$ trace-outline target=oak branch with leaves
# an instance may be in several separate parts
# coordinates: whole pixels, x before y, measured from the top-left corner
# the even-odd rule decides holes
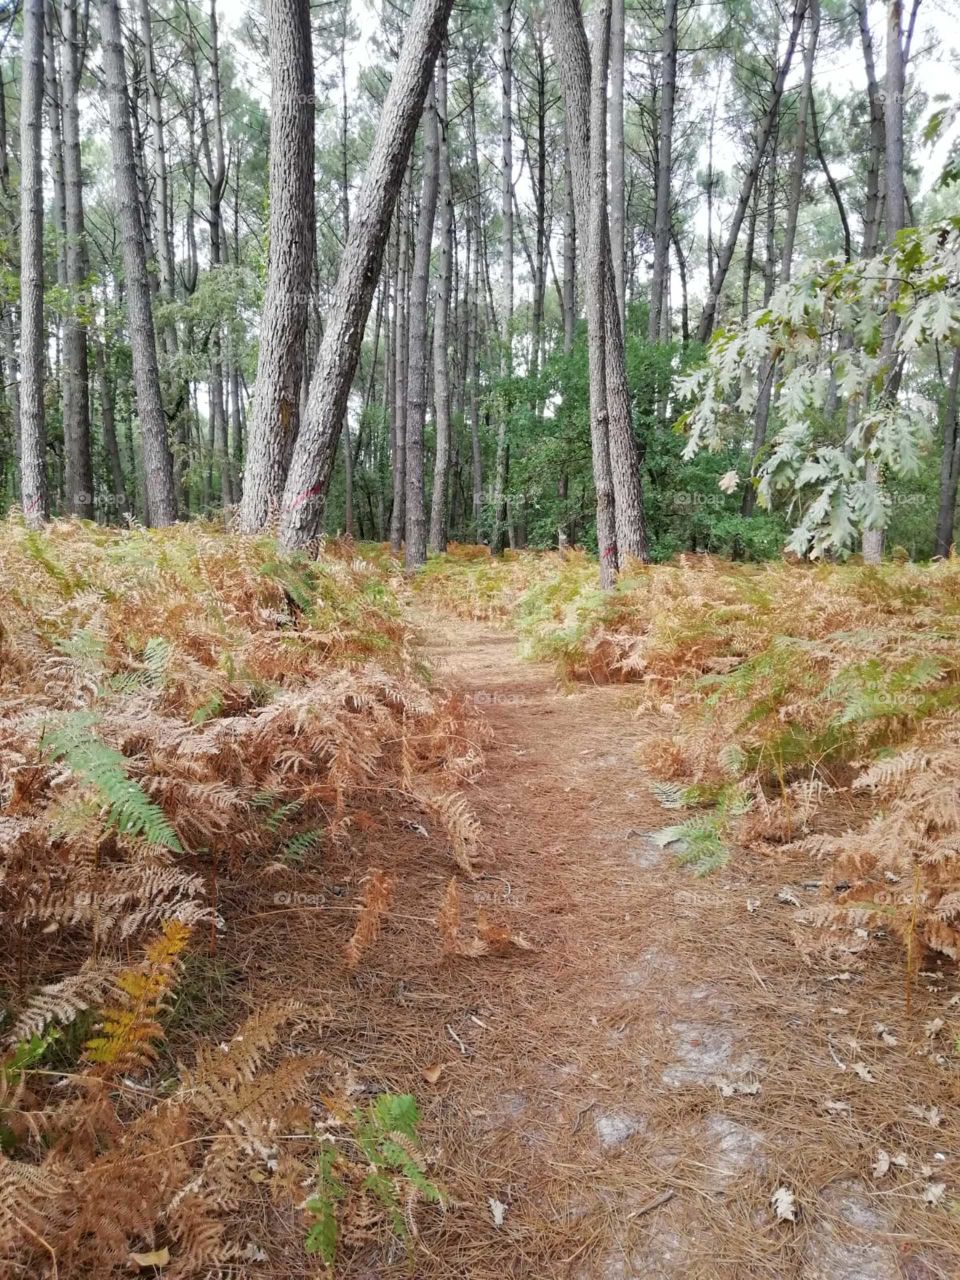
[[[812,557],[850,552],[862,530],[886,527],[891,499],[882,482],[869,479],[868,459],[877,463],[881,474],[900,477],[916,473],[922,453],[932,439],[937,409],[921,388],[924,359],[934,347],[960,345],[960,216],[898,234],[891,252],[848,264],[832,259],[812,266],[776,291],[767,307],[752,314],[745,323],[716,331],[706,363],[678,382],[678,392],[694,401],[676,424],[688,437],[683,457],[690,460],[702,449],[717,451],[742,437],[742,419],[754,410],[762,377],[775,377],[777,431],[751,467],[759,504],[767,508],[785,498],[796,523],[787,550]],[[729,491],[734,476],[726,475],[720,484]]]

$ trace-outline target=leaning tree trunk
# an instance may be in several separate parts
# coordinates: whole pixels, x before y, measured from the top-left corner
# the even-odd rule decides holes
[[[677,0],[666,0],[665,5],[661,64],[662,72],[656,198],[654,228],[654,254],[650,293],[648,340],[653,342],[659,341],[661,325],[661,309],[665,308],[665,299],[671,232],[672,140],[676,83],[678,7]]]
[[[269,254],[256,383],[249,427],[241,509],[241,528],[249,533],[261,529],[281,498],[291,441],[296,438],[314,243],[314,111],[306,108],[313,93],[313,67],[309,0],[270,0],[271,109]]]
[[[405,564],[407,569],[420,568],[426,561],[427,539],[424,486],[424,433],[427,393],[426,389],[429,273],[433,231],[438,197],[438,159],[439,143],[435,94],[431,83],[423,115],[423,173],[412,277],[410,305],[408,384],[407,392],[405,506]]]
[[[43,195],[41,158],[43,79],[44,0],[23,0],[23,24],[20,140],[21,162],[21,376],[20,399],[21,423],[21,494],[25,519],[33,526],[41,524],[46,516],[48,500],[45,465],[43,285]]]
[[[781,257],[780,284],[788,283],[791,277],[799,214],[807,156],[807,124],[811,106],[813,73],[820,28],[820,11],[819,0],[808,0],[809,31],[804,53],[804,74],[797,109],[796,135],[790,174],[790,186]],[[751,471],[755,471],[767,436],[777,362],[767,357],[762,364],[759,377],[760,386],[756,405],[751,460]],[[755,488],[748,484],[744,491],[743,514],[751,514],[755,497]],[[769,268],[772,274],[772,261]]]
[[[440,56],[437,75],[437,107],[439,120],[440,250],[434,325],[434,387],[436,430],[436,442],[429,540],[431,551],[440,552],[446,549],[448,523],[447,494],[450,463],[450,380],[448,346],[448,324],[451,292],[453,248],[453,204],[448,135],[447,60],[445,49]]]
[[[784,58],[778,68],[771,89],[770,100],[757,132],[757,138],[747,167],[726,239],[721,250],[698,328],[698,341],[706,343],[713,329],[720,297],[735,251],[740,231],[767,146],[777,120],[781,98],[807,8],[807,0],[795,0],[791,26]]]
[[[142,439],[148,524],[169,525],[177,518],[172,464],[161,397],[151,297],[134,153],[118,0],[101,0],[100,9],[104,69],[110,112],[111,145],[122,236],[122,246],[134,384]]]
[[[306,412],[295,447],[285,488],[281,518],[281,540],[286,547],[308,546],[319,531],[341,427],[389,231],[390,219],[452,5],[452,0],[415,0],[401,54],[383,107],[329,313],[328,322],[315,365]]]

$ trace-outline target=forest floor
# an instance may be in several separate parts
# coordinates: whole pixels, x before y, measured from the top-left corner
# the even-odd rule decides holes
[[[960,1274],[957,1091],[946,1097],[944,1063],[957,979],[933,966],[917,975],[906,1007],[903,953],[892,944],[861,971],[806,967],[791,940],[791,909],[814,895],[812,861],[742,855],[708,878],[695,879],[649,837],[669,820],[651,793],[635,755],[640,741],[659,726],[636,711],[628,686],[560,688],[553,668],[520,660],[514,636],[486,625],[413,613],[437,677],[482,707],[493,731],[485,770],[469,797],[484,830],[484,866],[460,887],[465,931],[475,906],[531,944],[506,955],[440,960],[429,927],[451,873],[441,842],[413,822],[389,842],[370,834],[380,864],[397,873],[397,898],[382,938],[356,976],[329,965],[329,936],[311,935],[310,910],[261,914],[243,966],[261,966],[265,984],[295,955],[304,991],[332,1007],[323,1045],[349,1059],[356,1078],[417,1095],[437,1179],[451,1198],[445,1212],[420,1207],[415,1261],[384,1258],[381,1239],[344,1254],[345,1275],[488,1278],[519,1277],[820,1280],[947,1280]],[[358,876],[356,849],[314,885],[327,902],[333,881]],[[289,888],[310,893],[309,875],[300,872]],[[322,974],[323,990],[312,990],[311,973]]]

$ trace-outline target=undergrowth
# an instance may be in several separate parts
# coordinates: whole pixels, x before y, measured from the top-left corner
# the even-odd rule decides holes
[[[363,817],[373,795],[435,823],[448,837],[451,861],[470,873],[480,833],[460,790],[482,768],[482,724],[459,699],[429,685],[394,597],[391,565],[334,545],[318,559],[279,556],[270,538],[242,538],[203,523],[160,530],[109,530],[66,520],[32,532],[14,518],[0,526],[0,573],[5,591],[0,627],[0,1000],[0,1269],[5,1275],[107,1277],[154,1265],[169,1279],[242,1272],[261,1252],[246,1211],[253,1196],[301,1219],[301,1249],[313,1221],[303,1193],[316,1168],[317,1139],[347,1106],[328,1059],[313,1050],[326,1010],[291,999],[257,1008],[223,1044],[205,1038],[212,1013],[187,1035],[185,1007],[205,1008],[202,974],[216,975],[218,936],[232,927],[218,900],[218,885],[323,859]],[[410,1228],[411,1194],[436,1202],[402,1114],[393,1126],[404,1139],[357,1128],[358,1160],[380,1151],[383,1182],[367,1187],[388,1226]],[[374,944],[389,910],[392,882],[382,871],[362,868],[354,934],[335,962],[352,971]],[[181,1062],[166,1049],[176,1010]]]

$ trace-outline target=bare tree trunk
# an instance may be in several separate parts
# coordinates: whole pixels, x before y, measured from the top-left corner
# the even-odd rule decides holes
[[[500,28],[501,40],[501,90],[502,199],[501,203],[503,263],[502,358],[501,370],[509,386],[513,371],[514,249],[512,137],[513,119],[512,113],[513,0],[502,0]],[[509,416],[511,396],[509,390],[501,403],[498,422],[491,546],[493,554],[500,555],[505,547],[506,531],[505,493],[507,470],[507,420]]]
[[[93,517],[93,470],[91,452],[89,403],[89,358],[86,326],[81,318],[85,310],[81,296],[88,276],[88,263],[84,218],[78,98],[82,56],[76,0],[63,0],[62,19],[65,47],[62,61],[65,225],[66,233],[65,262],[70,301],[64,327],[64,433],[67,509],[88,519]]]
[[[881,226],[880,175],[885,145],[885,128],[883,99],[877,78],[872,37],[869,25],[867,0],[854,0],[854,7],[857,14],[866,75],[868,100],[870,108],[870,146],[866,179],[864,211],[864,232],[861,256],[867,258],[874,256],[879,245]]]
[[[569,145],[565,135],[564,150],[564,211],[563,234],[563,349],[565,354],[570,354],[573,348],[576,320],[576,235],[572,170]]]
[[[892,247],[897,234],[906,224],[906,210],[904,178],[903,107],[905,69],[904,62],[901,0],[887,0],[886,72],[884,102],[885,144],[885,196],[886,238],[888,247]],[[881,356],[886,370],[887,384],[881,396],[889,401],[896,398],[899,380],[893,373],[894,350],[899,317],[889,308],[885,321]],[[863,534],[862,551],[865,564],[878,564],[882,558],[883,529],[866,529]],[[883,483],[880,468],[874,459],[869,458],[865,471],[865,481],[879,489]]]
[[[625,40],[625,0],[612,0],[610,27],[610,90],[609,113],[610,165],[610,210],[609,221],[612,263],[621,330],[625,332],[626,309],[625,194],[624,83]],[[675,4],[675,0],[667,0],[667,4]]]
[[[698,329],[698,340],[705,343],[713,330],[720,297],[733,257],[742,224],[769,140],[776,122],[784,86],[805,16],[808,0],[795,0],[790,31],[786,50],[775,76],[767,109],[757,131],[757,139],[744,177],[727,236],[720,253]]]
[[[251,533],[261,529],[281,498],[291,441],[296,438],[314,243],[314,111],[309,109],[314,83],[309,0],[270,0],[271,109],[269,258],[260,339],[257,377],[248,432],[248,443],[241,508],[241,529]]]
[[[23,28],[20,133],[21,185],[21,491],[24,514],[28,523],[38,527],[49,512],[45,462],[43,282],[43,197],[41,156],[43,81],[44,0],[23,0]]]
[[[390,219],[440,46],[444,37],[452,0],[415,0],[397,67],[385,101],[341,267],[311,385],[306,417],[301,427],[286,483],[281,521],[281,541],[288,547],[309,545],[319,531],[338,438],[389,231]]]
[[[134,380],[143,447],[148,522],[158,526],[171,523],[177,518],[172,464],[161,397],[151,297],[134,154],[118,0],[101,0],[100,9],[103,58],[111,124],[111,144],[121,226],[128,316]]]
[[[434,334],[434,362],[436,441],[429,540],[431,551],[440,552],[445,551],[447,539],[447,495],[450,461],[450,413],[451,407],[448,350],[448,324],[452,283],[453,231],[453,199],[448,140],[447,55],[445,47],[440,54],[437,75],[437,108],[439,119],[440,251],[436,296]]]
[[[408,212],[411,188],[411,176],[409,166],[394,216],[398,223],[399,235],[397,302],[397,338],[395,351],[396,381],[395,411],[392,436],[394,446],[392,459],[393,479],[393,502],[391,514],[390,541],[393,552],[399,552],[402,546],[405,528],[406,454],[406,426],[409,361],[408,325],[409,321],[410,223]]]
[[[811,103],[813,71],[820,27],[820,13],[819,0],[808,0],[809,31],[804,52],[804,75],[798,100],[796,134],[790,176],[790,186],[780,265],[780,282],[785,283],[791,279],[795,243],[807,156],[806,143],[808,117]],[[751,468],[755,469],[767,435],[777,363],[767,358],[761,368],[753,435]],[[768,212],[768,270],[772,294],[773,252],[773,186],[770,187]],[[743,493],[743,514],[751,514],[756,491],[748,484]],[[770,171],[775,177],[775,166]]]
[[[438,158],[439,141],[435,90],[431,82],[423,114],[423,171],[411,290],[406,435],[406,463],[405,564],[407,569],[418,568],[426,562],[427,538],[424,485],[424,435],[427,395],[426,387],[429,274],[433,228],[436,215],[439,184]]]
[[[672,143],[676,79],[677,47],[677,0],[665,0],[661,66],[661,93],[658,150],[658,164],[654,234],[654,259],[650,290],[648,339],[655,343],[660,337],[661,319],[669,261],[671,221]]]
[[[112,518],[127,513],[131,506],[127,495],[115,422],[115,406],[114,389],[107,366],[106,355],[102,342],[94,340],[94,355],[99,393],[104,446],[110,468],[112,489],[108,506]]]
[[[960,480],[960,424],[958,420],[958,390],[960,386],[960,346],[954,352],[944,405],[943,422],[943,451],[941,459],[938,512],[935,545],[935,554],[944,557],[950,555],[954,540],[958,487]]]
[[[599,214],[600,249],[592,256],[593,267],[599,270],[602,287],[604,326],[603,360],[609,457],[615,498],[616,541],[606,543],[607,558],[616,566],[623,555],[647,559],[642,487],[638,453],[633,434],[630,395],[626,377],[623,342],[611,260],[605,197]],[[592,160],[598,160],[591,151],[594,129],[602,132],[605,152],[605,105],[602,116],[597,95],[591,95],[591,58],[577,0],[551,0],[548,9],[565,105],[567,137],[570,148],[577,223],[581,228],[591,226],[591,184]],[[591,398],[591,416],[599,409],[599,398]],[[606,85],[606,60],[601,75]],[[602,42],[604,50],[608,45],[608,32]]]

